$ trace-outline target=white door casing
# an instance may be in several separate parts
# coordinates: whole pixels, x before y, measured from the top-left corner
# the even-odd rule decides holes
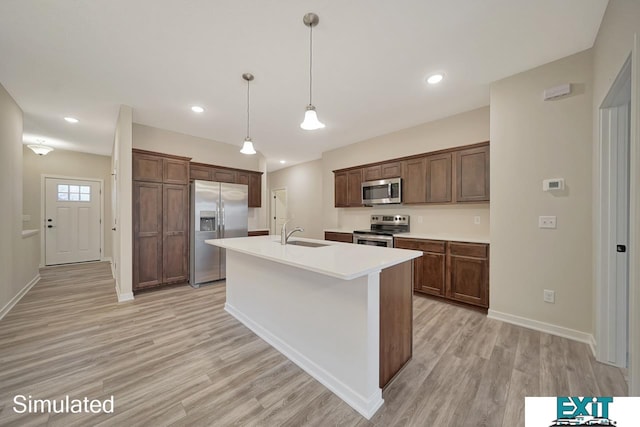
[[[275,235],[279,235],[283,224],[287,221],[287,188],[277,189],[271,191],[271,221],[272,227],[271,234]]]
[[[44,215],[45,265],[52,265],[101,260],[101,197],[102,185],[101,181],[45,177]]]
[[[629,259],[630,173],[630,103],[631,95],[630,62],[628,59],[600,109],[600,181],[599,185],[600,205],[597,244],[596,326],[597,360],[624,368],[628,366],[629,330]]]

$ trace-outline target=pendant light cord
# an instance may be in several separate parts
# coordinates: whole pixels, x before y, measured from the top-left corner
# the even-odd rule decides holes
[[[247,80],[247,138],[250,138],[250,95],[249,97],[250,92],[249,87],[250,82],[251,81]]]
[[[312,105],[312,62],[313,52],[312,37],[313,25],[310,25],[310,52],[309,73],[310,76],[309,81],[309,105]]]

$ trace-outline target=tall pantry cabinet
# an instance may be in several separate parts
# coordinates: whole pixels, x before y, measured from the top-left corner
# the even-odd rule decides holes
[[[189,245],[189,158],[174,156],[134,149],[132,154],[133,162],[133,291],[166,284],[187,282],[189,275],[188,269]]]

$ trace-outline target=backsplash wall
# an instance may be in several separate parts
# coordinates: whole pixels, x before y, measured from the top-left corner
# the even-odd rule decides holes
[[[369,228],[370,216],[376,214],[385,214],[389,215],[400,214],[410,216],[410,232],[415,233],[428,234],[436,237],[440,235],[471,238],[489,238],[489,203],[458,205],[414,205],[410,206],[400,205],[391,205],[366,208],[341,208],[337,209],[339,228],[347,230],[364,229]],[[480,217],[480,224],[475,224],[473,220],[476,216]]]

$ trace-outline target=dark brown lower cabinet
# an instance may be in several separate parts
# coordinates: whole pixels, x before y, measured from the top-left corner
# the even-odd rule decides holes
[[[489,306],[489,246],[485,244],[464,243],[450,242],[448,256],[449,286],[448,293],[449,297],[457,301],[463,302],[486,308]]]
[[[163,184],[163,283],[167,284],[172,283],[186,282],[188,279],[188,255],[189,251],[188,247],[189,225],[188,219],[189,209],[189,187],[185,185],[181,185]]]
[[[163,184],[151,182],[134,182],[133,188],[133,290],[160,285],[163,281],[163,256],[162,249],[163,238],[162,229],[163,225],[162,210],[162,190]]]
[[[413,277],[414,291],[425,294],[437,296],[452,300],[485,308],[489,306],[489,244],[439,241],[421,239],[395,238],[395,248],[418,250],[423,251],[423,256],[414,260],[414,270]]]
[[[165,284],[180,283],[188,281],[189,229],[189,186],[180,184],[164,184],[151,182],[133,181],[133,290],[139,290]]]
[[[325,231],[324,235],[324,239],[330,241],[342,242],[347,243],[353,243],[353,234],[351,233],[333,232],[329,232]]]

